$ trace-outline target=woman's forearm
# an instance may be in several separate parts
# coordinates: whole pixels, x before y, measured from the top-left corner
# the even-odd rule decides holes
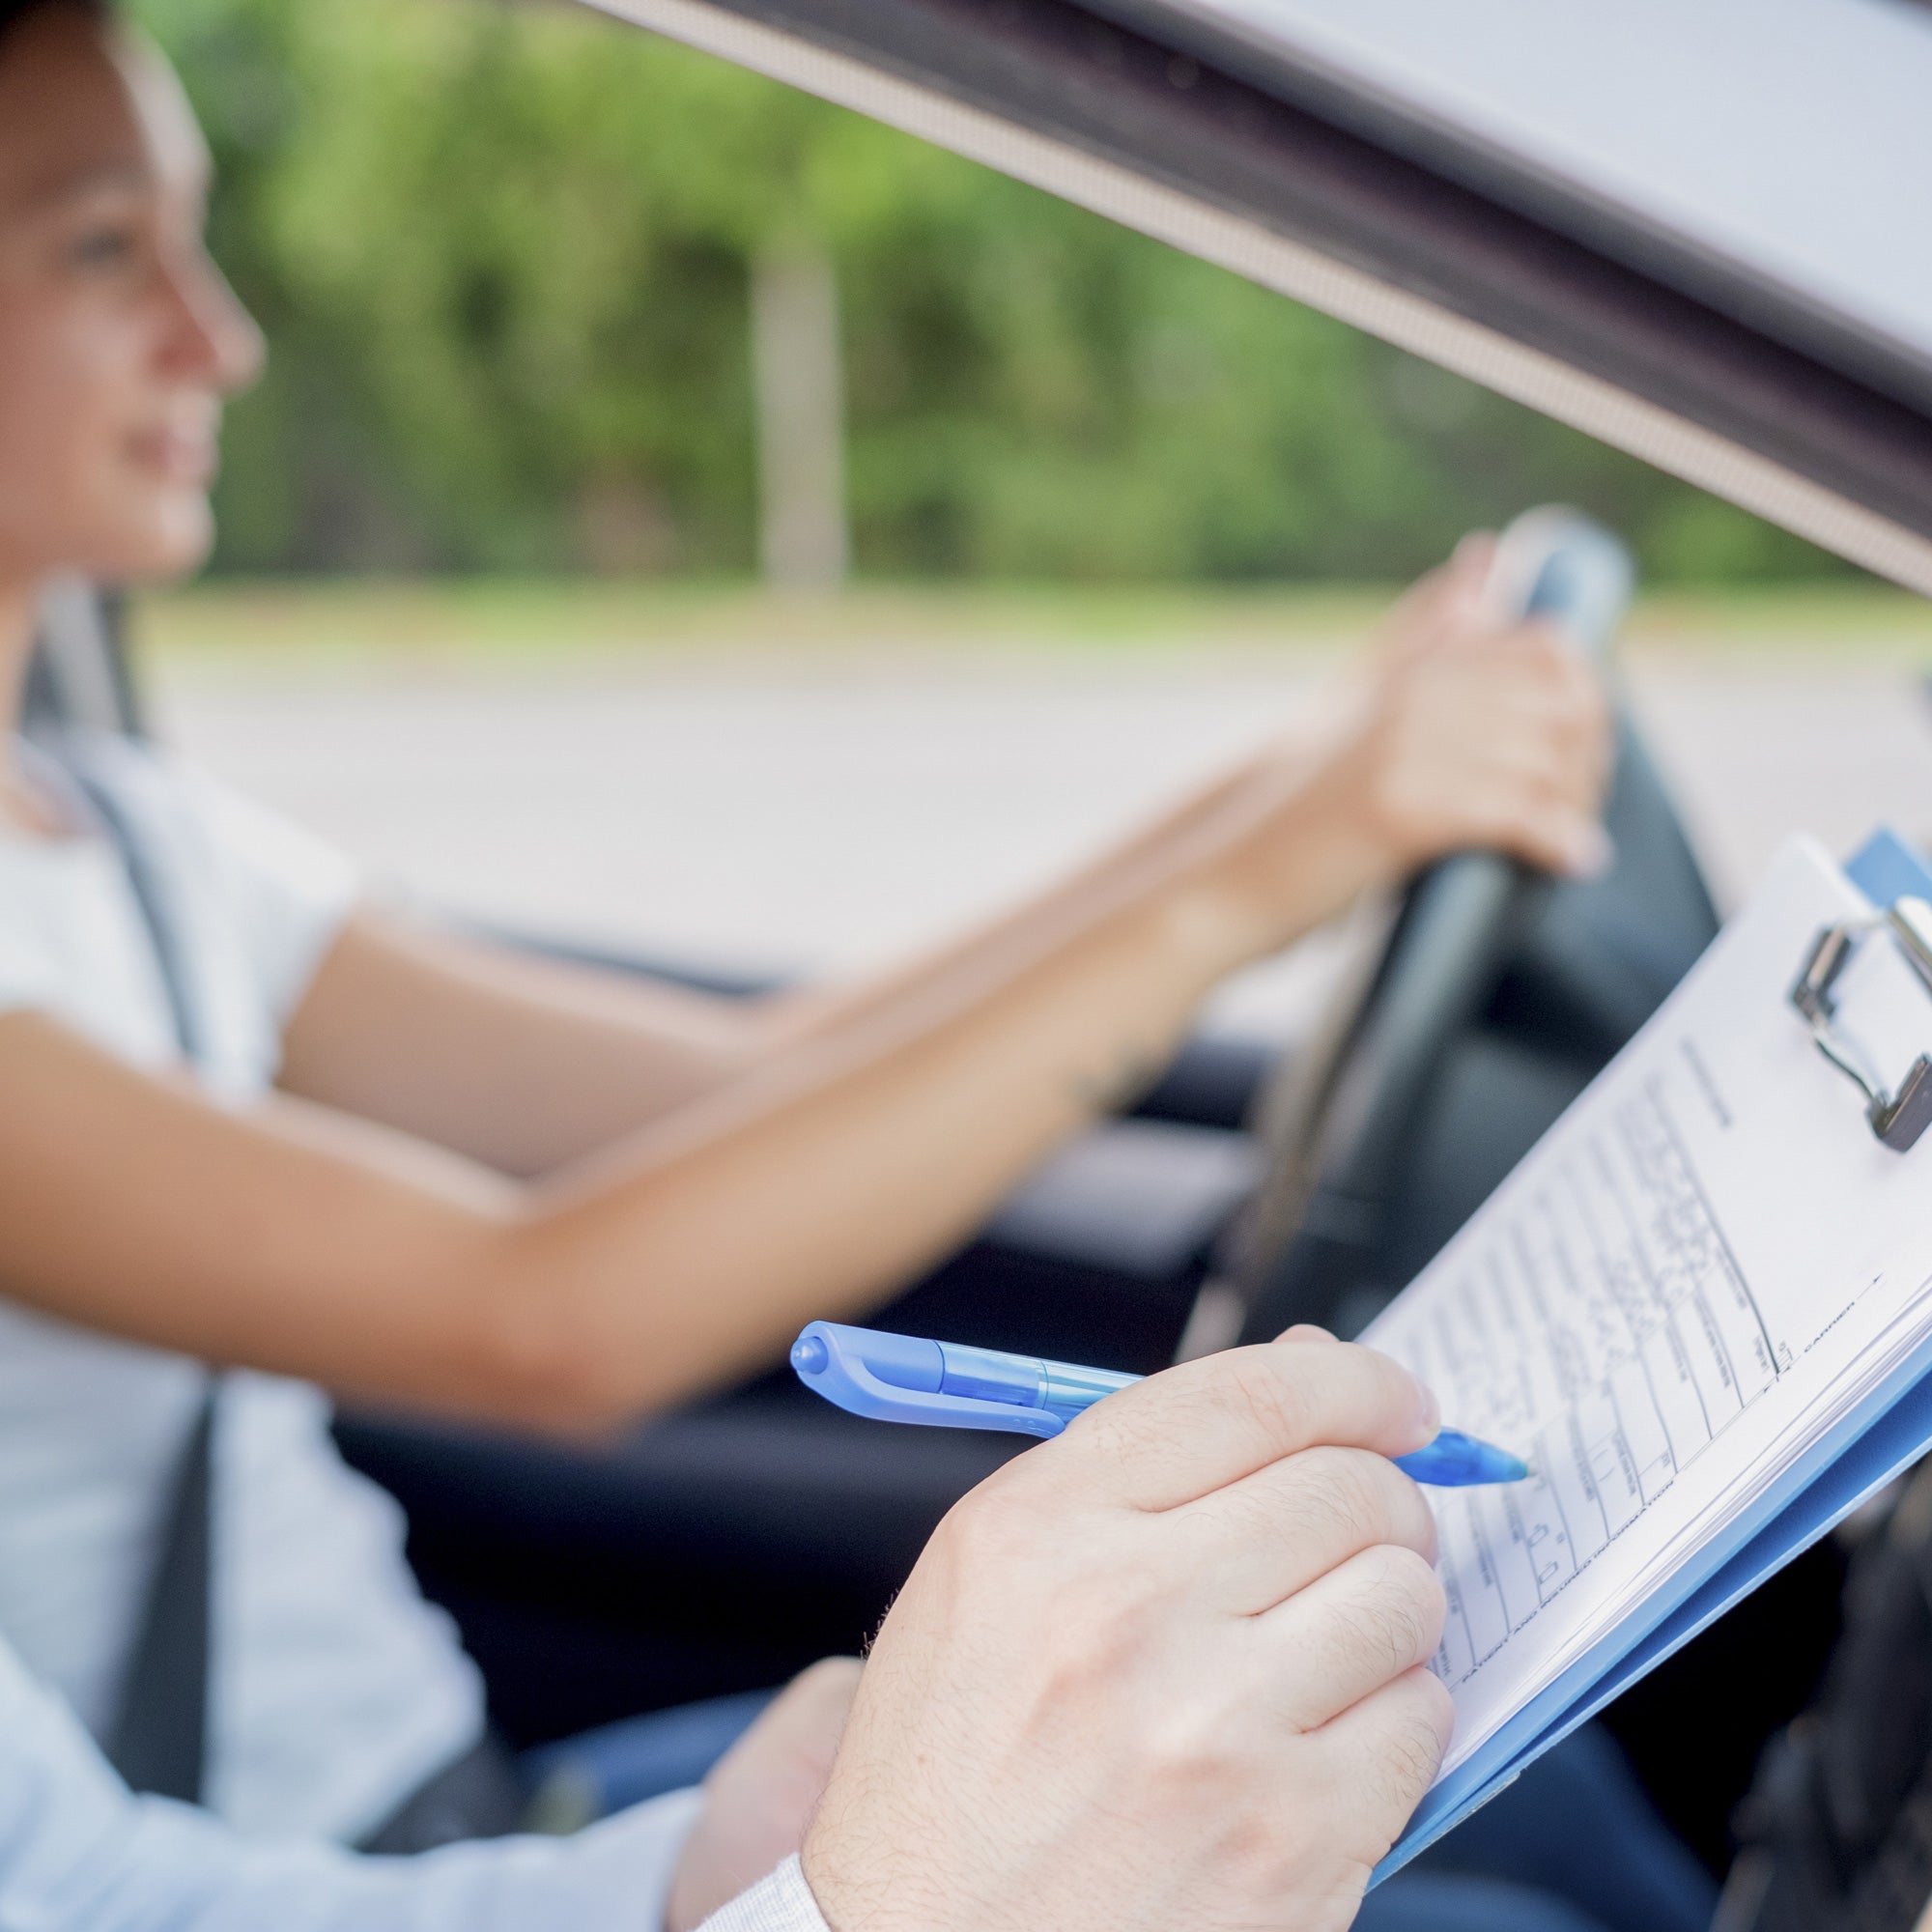
[[[1101,921],[1085,937],[1048,951],[984,1000],[955,981],[837,1031],[731,1091],[535,1189],[479,1286],[481,1302],[517,1329],[511,1357],[532,1369],[534,1407],[547,1408],[544,1382],[554,1372],[557,1417],[614,1417],[681,1398],[771,1357],[807,1319],[860,1312],[964,1237],[1044,1153],[1147,1079],[1170,1053],[1203,994],[1226,972],[1241,942],[1212,907],[1160,904]]]
[[[371,1123],[285,1100],[242,1117],[120,1065],[29,1014],[0,1020],[14,1106],[0,1117],[0,1271],[21,1297],[67,1318],[210,1357],[298,1374],[353,1393],[528,1423],[593,1427],[688,1397],[773,1355],[807,1318],[857,1312],[961,1238],[1043,1152],[1133,1088],[1172,1048],[1200,996],[1271,930],[1232,875],[1223,883],[1176,858],[1167,891],[1125,879],[1078,932],[1007,946],[980,986],[966,970],[782,1056],[762,1071],[542,1182],[522,1183]],[[1311,831],[1298,845],[1321,891],[1327,841]]]
[[[1244,788],[1255,782],[1260,761],[1248,761],[1187,792],[1134,832],[1007,911],[920,956],[858,980],[774,996],[754,1009],[755,1037],[763,1052],[783,1051],[885,1018],[901,1004],[917,1006],[955,981],[983,984],[987,970],[1017,958],[1032,958],[1080,930],[1097,915],[1119,912],[1124,900],[1173,889],[1178,858],[1184,865],[1194,853],[1202,830],[1222,818]]]
[[[1082,913],[1026,924],[778,1060],[762,1072],[538,1188],[481,1290],[507,1326],[538,1390],[554,1375],[557,1415],[617,1415],[682,1397],[770,1356],[807,1318],[861,1310],[961,1239],[1048,1150],[1144,1085],[1172,1053],[1202,997],[1230,971],[1349,895],[1366,865],[1357,828],[1320,795],[1309,796],[1299,837],[1272,854],[1266,894],[1245,890],[1246,839],[1282,816],[1272,781],[1231,790],[1180,838],[1162,841],[1089,895]],[[535,1325],[528,1285],[548,1283]]]
[[[361,917],[334,948],[285,1036],[285,1090],[405,1130],[515,1175],[545,1174],[845,1033],[991,998],[1101,921],[1224,871],[1231,852],[1251,845],[1250,899],[1274,916],[1258,950],[1287,942],[1368,885],[1462,842],[1491,843],[1554,867],[1586,861],[1602,838],[1591,819],[1607,746],[1602,698],[1587,671],[1550,636],[1488,634],[1468,605],[1481,558],[1463,559],[1414,593],[1398,614],[1390,652],[1322,724],[1305,719],[1301,744],[1275,743],[1030,903],[907,968],[846,987],[738,1006],[513,957]],[[1353,853],[1321,880],[1291,849],[1303,833],[1315,794]]]
[[[506,1179],[500,1164],[451,1153],[418,1125],[277,1097],[250,1116],[213,1107],[185,1085],[145,1077],[31,1013],[0,1016],[0,1275],[13,1294],[67,1318],[208,1356],[303,1375],[345,1390],[557,1425],[603,1422],[688,1396],[773,1354],[806,1318],[858,1311],[958,1241],[1044,1152],[1157,1070],[1203,995],[1226,974],[1340,908],[1356,893],[1459,844],[1492,843],[1550,867],[1587,858],[1605,752],[1601,703],[1558,645],[1530,637],[1478,641],[1419,658],[1314,765],[1266,756],[1035,909],[793,1038],[745,1072],[539,1182]],[[549,1074],[544,1055],[525,1049],[462,1094],[543,1110]],[[392,1030],[378,1044],[407,1061],[415,1042]]]
[[[1246,768],[1207,786],[1013,912],[904,967],[838,985],[743,1001],[702,996],[612,973],[594,973],[366,912],[355,916],[329,954],[289,1030],[280,1083],[287,1092],[411,1132],[515,1176],[546,1175],[855,1028],[865,1033],[905,1013],[918,1025],[960,999],[988,1000],[1055,947],[1074,942],[1095,922],[1174,885],[1172,856],[1251,779]]]

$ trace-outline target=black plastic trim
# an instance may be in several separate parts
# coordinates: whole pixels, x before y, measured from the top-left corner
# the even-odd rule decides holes
[[[1418,111],[1315,61],[1259,45],[1162,0],[1090,0],[1094,11],[1164,43],[1186,49],[1268,93],[1540,222],[1842,373],[1918,410],[1932,409],[1932,363],[1893,340],[1737,263],[1703,249],[1664,226],[1514,155],[1503,146]]]

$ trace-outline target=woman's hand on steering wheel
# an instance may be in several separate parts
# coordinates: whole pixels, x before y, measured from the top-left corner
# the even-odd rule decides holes
[[[1251,906],[1295,900],[1305,921],[1312,888],[1336,912],[1365,890],[1395,884],[1442,855],[1468,848],[1496,849],[1549,872],[1585,876],[1601,871],[1612,854],[1599,817],[1613,756],[1613,724],[1603,679],[1582,653],[1551,622],[1498,623],[1487,597],[1493,539],[1474,536],[1405,597],[1386,619],[1380,647],[1352,675],[1315,738],[1282,746],[1257,761],[1247,793],[1252,827],[1233,856],[1229,879]]]
[[[1492,539],[1466,539],[1450,563],[1421,582],[1392,611],[1353,734],[1337,767],[1360,786],[1361,810],[1384,837],[1392,871],[1399,877],[1448,852],[1474,846],[1503,850],[1546,871],[1590,876],[1611,857],[1599,815],[1611,766],[1614,731],[1604,680],[1582,651],[1549,619],[1498,624],[1488,593]]]

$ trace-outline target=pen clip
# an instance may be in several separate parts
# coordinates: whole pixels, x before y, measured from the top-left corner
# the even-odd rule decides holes
[[[812,1330],[825,1346],[826,1359],[820,1368],[797,1371],[809,1387],[839,1407],[867,1419],[940,1427],[970,1427],[1022,1434],[1044,1438],[1059,1435],[1065,1426],[1061,1417],[1044,1408],[1027,1407],[970,1397],[904,1388],[884,1382],[847,1350],[832,1324],[813,1324]]]

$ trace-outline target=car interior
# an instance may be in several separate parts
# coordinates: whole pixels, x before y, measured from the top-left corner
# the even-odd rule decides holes
[[[1284,1159],[1308,1161],[1309,1121],[1285,1148],[1278,1096],[1305,1085],[1306,1069],[1256,1041],[1207,1033],[1187,1045],[1130,1113],[1100,1126],[1036,1174],[970,1242],[879,1315],[878,1325],[1143,1373],[1164,1367],[1214,1313],[1215,1288],[1250,1277],[1221,1343],[1308,1318],[1351,1334],[1434,1253],[1657,1006],[1717,930],[1717,914],[1661,779],[1627,720],[1607,816],[1618,862],[1593,881],[1529,882],[1506,903],[1449,875],[1423,880],[1371,935],[1366,970],[1347,992],[1316,1115],[1311,1201],[1298,1202],[1290,1237],[1257,1259],[1256,1213]],[[821,1655],[859,1650],[951,1502],[1020,1447],[1014,1438],[938,1431],[886,1432],[819,1402],[782,1369],[601,1445],[568,1444],[396,1414],[344,1413],[337,1434],[351,1462],[393,1492],[409,1512],[412,1560],[486,1671],[495,1719],[517,1743],[536,1743],[631,1713],[775,1683]],[[138,680],[113,602],[73,585],[48,602],[30,689],[32,724],[142,731]],[[614,972],[655,975],[755,999],[769,980],[693,974],[671,961],[586,951],[552,934],[502,931],[501,943],[556,951]],[[1335,1196],[1399,1166],[1336,1243]],[[1804,1590],[1823,1652],[1837,1575],[1831,1564]],[[1332,1101],[1350,1073],[1384,1097],[1350,1110]],[[1737,1789],[1777,1714],[1753,1714],[1752,1748],[1738,1752]],[[1323,1138],[1323,1123],[1348,1113],[1368,1131]],[[1686,1814],[1715,1848],[1723,1823]],[[1694,1660],[1681,1666],[1709,1691],[1710,1668]],[[1740,1670],[1736,1629],[1719,1646]],[[1407,1009],[1393,1036],[1378,1015]]]
[[[1430,94],[1435,41],[1422,6],[1037,0],[614,0],[607,9],[923,133],[1269,283],[1648,457],[1899,580],[1932,589],[1932,298],[1909,338],[1896,323],[1907,271],[1833,256],[1797,209],[1798,244],[1773,264],[1741,196],[1667,206],[1655,176],[1622,166],[1646,139],[1640,54],[1667,9],[1628,12],[1626,150],[1588,174],[1552,131],[1534,61],[1504,58],[1506,6],[1459,9],[1484,93]],[[1425,1263],[1657,1007],[1717,931],[1718,914],[1662,781],[1626,716],[1607,818],[1617,861],[1591,881],[1530,882],[1507,867],[1436,867],[1370,933],[1324,1026],[1296,1055],[1212,1034],[1190,1042],[1135,1107],[1048,1163],[971,1241],[877,1317],[877,1325],[1137,1372],[1306,1319],[1353,1334]],[[932,1527],[955,1498],[1018,1448],[1011,1437],[877,1429],[817,1402],[779,1371],[600,1445],[566,1444],[388,1414],[344,1413],[342,1448],[408,1509],[412,1562],[486,1672],[495,1718],[515,1744],[532,1744],[638,1711],[774,1683],[820,1655],[860,1649]],[[1833,1633],[1841,1562],[1827,1543],[1668,1663],[1609,1714],[1662,1809],[1716,1867],[1726,1860],[1726,1819],[1765,1738],[1803,1705]],[[116,603],[77,583],[49,602],[29,700],[34,719],[141,732],[144,717]],[[1932,83],[1932,14],[1864,6],[1853,53]],[[574,947],[565,935],[505,930],[503,944],[558,950],[616,973],[655,974],[754,999],[770,981]],[[1748,100],[1729,109],[1738,140],[1771,138]],[[1823,34],[1825,6],[1786,10]],[[1843,49],[1815,81],[1829,102]]]

